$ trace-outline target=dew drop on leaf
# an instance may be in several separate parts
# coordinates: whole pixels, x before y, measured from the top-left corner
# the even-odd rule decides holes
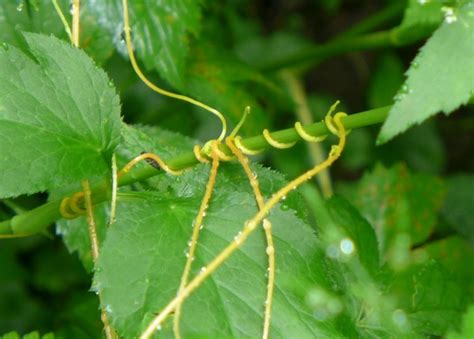
[[[23,0],[19,2],[17,7],[16,8],[17,11],[21,12],[23,10],[24,6],[24,2]]]

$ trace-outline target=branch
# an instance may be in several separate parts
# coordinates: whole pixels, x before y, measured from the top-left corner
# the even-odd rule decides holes
[[[6,221],[0,222],[0,234],[29,234],[40,233],[57,220],[61,218],[59,207],[62,199],[50,202],[34,209],[18,215]],[[350,115],[342,119],[344,126],[348,129],[358,128],[380,123],[384,121],[387,116],[391,106],[379,108],[355,114]],[[118,184],[120,186],[124,186],[141,181],[161,173],[151,166],[140,168],[130,172],[120,178]],[[170,167],[176,170],[182,170],[196,165],[198,162],[193,152],[188,152],[168,160],[167,163]],[[107,181],[102,181],[92,186],[92,199],[95,204],[105,201],[109,199],[110,183]],[[273,138],[282,143],[290,143],[300,140],[300,137],[294,128],[271,132]],[[249,149],[262,149],[270,147],[263,136],[259,135],[242,140],[242,145]],[[315,136],[322,136],[330,133],[323,121],[305,126],[306,131]],[[221,144],[220,149],[229,156],[233,155],[231,151],[226,145]]]

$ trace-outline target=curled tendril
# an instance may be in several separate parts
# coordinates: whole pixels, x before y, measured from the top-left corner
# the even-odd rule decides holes
[[[315,142],[315,143],[324,141],[327,137],[327,135],[321,136],[315,136],[311,135],[306,131],[304,129],[301,123],[299,121],[295,123],[294,127],[299,136],[304,140],[310,142]]]
[[[154,167],[161,168],[166,172],[172,175],[177,176],[179,175],[184,171],[180,170],[174,170],[167,165],[159,156],[153,153],[148,152],[144,152],[130,161],[123,169],[119,171],[118,176],[119,178],[126,173],[128,173],[135,165],[144,160]]]
[[[293,147],[296,143],[297,142],[285,143],[281,142],[274,139],[268,129],[264,129],[262,134],[268,144],[275,148],[280,149],[285,149]]]
[[[60,206],[60,213],[63,218],[68,219],[73,219],[86,214],[86,210],[83,206],[84,202],[84,192],[76,192],[70,197],[66,197],[61,201]]]

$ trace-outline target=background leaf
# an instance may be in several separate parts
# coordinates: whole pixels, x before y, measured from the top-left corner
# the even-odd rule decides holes
[[[200,29],[201,11],[201,0],[168,0],[156,2],[143,2],[129,1],[129,10],[134,48],[139,58],[144,64],[147,70],[157,70],[161,76],[176,88],[182,89],[185,83],[184,70],[189,50],[188,46],[191,35],[197,35]],[[114,38],[114,42],[118,50],[125,54],[125,45],[122,36],[123,29],[122,0],[109,0],[97,2],[89,0],[87,4],[95,14],[97,20]]]
[[[474,206],[474,195],[472,194],[474,191],[474,175],[460,174],[447,179],[448,191],[447,196],[442,211],[442,215],[449,224],[474,245],[474,212],[471,206]]]
[[[389,251],[401,238],[407,238],[408,245],[423,242],[429,235],[437,220],[436,213],[441,206],[444,193],[444,187],[441,181],[432,176],[419,174],[413,175],[409,174],[406,168],[400,165],[387,169],[379,165],[372,172],[365,175],[357,185],[347,195],[350,201],[354,203],[376,231],[381,251],[386,259],[391,257]]]
[[[107,172],[110,154],[119,141],[120,135],[119,101],[112,84],[105,74],[94,65],[93,61],[82,52],[55,38],[34,34],[24,34],[31,53],[35,56],[36,60],[27,56],[12,46],[4,48],[0,51],[0,121],[0,151],[2,155],[0,169],[2,184],[0,195],[6,197],[27,193],[32,193],[76,182],[82,179]]]

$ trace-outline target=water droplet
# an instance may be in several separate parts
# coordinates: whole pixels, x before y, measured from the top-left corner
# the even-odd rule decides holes
[[[407,317],[404,311],[400,309],[396,309],[392,314],[392,320],[398,327],[406,329],[409,325]]]
[[[240,232],[234,237],[234,241],[237,242],[235,243],[239,245],[240,244],[242,239],[241,238],[241,232]]]
[[[411,67],[415,69],[419,67],[419,62],[415,60],[411,63]]]
[[[21,12],[23,10],[24,6],[24,2],[23,0],[19,2],[16,8],[17,11]]]
[[[189,247],[191,247],[192,243],[192,241],[189,241],[188,244]]]
[[[249,222],[248,220],[245,224],[245,226],[244,226],[246,230],[252,230],[254,229],[256,224],[253,222]]]
[[[444,20],[447,24],[451,24],[457,21],[457,16],[455,15],[454,10],[452,7],[442,7],[442,9],[441,9],[444,14]]]
[[[355,248],[353,241],[349,238],[345,238],[340,241],[339,247],[342,253],[347,254],[345,255],[350,255],[354,252]]]
[[[281,204],[280,206],[280,210],[285,211],[289,210],[289,206],[285,204]]]
[[[206,216],[206,212],[203,212],[202,215],[202,217],[205,217]]]
[[[199,228],[201,231],[204,227],[204,225],[202,223]]]
[[[157,331],[161,331],[162,328],[161,325],[157,325],[156,328]]]
[[[113,80],[112,82],[111,80],[108,82],[108,86],[111,88],[115,87],[114,86]]]
[[[125,44],[126,40],[125,31],[124,33],[123,29],[120,35],[120,42],[121,44]]]
[[[108,303],[105,308],[105,311],[110,314],[112,313],[112,309],[110,305]]]
[[[268,246],[266,249],[266,251],[267,255],[271,255],[274,254],[274,247],[272,246]]]
[[[427,0],[418,0],[418,3],[421,5],[423,5],[427,3],[429,1]]]
[[[339,253],[338,247],[336,245],[332,244],[328,246],[327,245],[326,251],[326,255],[331,258],[334,259],[338,257]]]
[[[259,177],[257,176],[259,175],[255,172],[253,172],[254,179],[255,178]]]
[[[206,267],[201,267],[200,270],[201,275],[202,273],[206,272]]]
[[[283,196],[282,196],[281,200],[286,200],[286,195],[285,195]]]
[[[6,52],[9,48],[9,45],[5,42],[3,42],[2,41],[1,46]]]

